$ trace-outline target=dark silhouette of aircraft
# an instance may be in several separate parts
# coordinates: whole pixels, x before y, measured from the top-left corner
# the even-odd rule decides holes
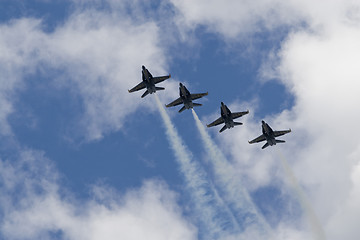
[[[209,127],[216,126],[220,124],[225,123],[225,124],[222,129],[218,132],[222,133],[225,129],[232,128],[237,125],[242,125],[242,123],[238,122],[234,122],[233,120],[242,116],[249,113],[249,111],[240,112],[232,113],[226,105],[222,102],[221,103],[221,108],[220,106],[221,112],[221,117],[206,126]]]
[[[130,93],[146,88],[147,89],[143,95],[140,97],[142,98],[149,94],[155,93],[158,90],[163,90],[166,88],[160,87],[156,87],[155,84],[159,83],[171,77],[171,75],[165,76],[153,77],[149,71],[144,67],[146,66],[142,66],[142,82],[133,88],[127,91]]]
[[[291,132],[291,129],[287,130],[277,131],[273,131],[271,127],[264,121],[262,121],[262,130],[263,134],[251,141],[249,141],[250,144],[257,143],[261,142],[266,140],[268,142],[261,148],[263,149],[269,146],[269,145],[272,146],[277,144],[275,143],[285,143],[285,141],[283,140],[279,140],[275,139],[275,138]]]
[[[176,106],[181,104],[185,104],[184,105],[179,111],[179,113],[187,109],[193,108],[195,106],[202,106],[202,104],[195,103],[191,102],[196,99],[202,98],[204,96],[208,95],[208,92],[205,93],[191,94],[185,86],[181,83],[180,82],[179,87],[180,97],[172,102],[166,105],[166,107],[171,107]]]

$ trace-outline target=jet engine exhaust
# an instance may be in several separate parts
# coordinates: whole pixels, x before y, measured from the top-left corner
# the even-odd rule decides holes
[[[154,93],[157,106],[164,123],[166,130],[166,135],[171,147],[174,152],[177,162],[180,166],[181,173],[184,175],[186,184],[194,200],[195,207],[199,218],[205,226],[207,235],[206,239],[217,239],[221,236],[228,234],[224,228],[225,223],[224,219],[219,218],[219,213],[223,207],[216,191],[212,185],[207,179],[205,172],[202,169],[192,158],[190,151],[186,147],[160,101],[157,95]]]
[[[290,181],[293,188],[296,194],[301,206],[305,212],[306,215],[309,221],[312,233],[313,233],[314,239],[319,240],[326,240],[325,232],[324,231],[321,224],[316,215],[316,214],[308,200],[291,169],[285,157],[279,149],[277,152],[286,175]]]
[[[273,234],[271,229],[261,214],[257,210],[246,189],[241,184],[241,179],[237,176],[235,172],[228,162],[226,158],[216,144],[214,143],[194,110],[192,108],[192,113],[201,136],[205,149],[209,156],[214,170],[216,181],[219,185],[219,189],[223,190],[222,192],[224,199],[231,207],[237,218],[237,219],[241,220],[241,226],[243,227],[242,231],[256,231],[260,235],[258,239],[271,239]]]

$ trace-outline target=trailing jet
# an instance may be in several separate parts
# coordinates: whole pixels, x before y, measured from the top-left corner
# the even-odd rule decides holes
[[[156,87],[155,84],[159,83],[171,77],[170,73],[168,76],[153,77],[149,71],[144,67],[146,66],[142,66],[142,82],[130,90],[128,90],[129,93],[137,91],[145,88],[147,89],[143,95],[140,97],[142,98],[149,94],[155,93],[158,90],[163,90],[166,88],[160,87]]]
[[[249,141],[250,144],[255,143],[261,142],[266,140],[268,142],[261,148],[263,149],[269,146],[269,145],[272,146],[277,144],[275,143],[285,143],[285,141],[283,140],[279,140],[275,139],[275,138],[291,132],[291,129],[287,130],[277,131],[273,131],[271,127],[264,121],[262,121],[262,130],[263,134],[260,136],[251,141]]]
[[[186,87],[181,83],[179,85],[180,97],[172,102],[166,105],[166,107],[171,107],[176,106],[181,104],[185,104],[184,105],[179,111],[179,113],[187,109],[193,108],[195,106],[202,106],[202,104],[194,103],[191,101],[193,100],[201,98],[204,96],[208,95],[208,92],[204,93],[194,94],[190,94],[190,93]]]
[[[241,125],[243,124],[239,122],[235,122],[232,120],[242,116],[249,113],[249,111],[240,112],[232,113],[231,112],[226,105],[222,102],[221,103],[221,117],[216,120],[213,122],[207,125],[207,127],[210,127],[215,126],[224,123],[226,124],[221,129],[219,132],[222,133],[225,129],[229,128],[229,129],[237,125]]]

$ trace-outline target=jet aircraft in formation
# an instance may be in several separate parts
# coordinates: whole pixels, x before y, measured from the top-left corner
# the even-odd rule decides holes
[[[129,93],[137,91],[145,88],[147,89],[141,97],[142,98],[149,94],[155,93],[158,90],[163,90],[166,88],[160,87],[156,87],[155,84],[159,83],[171,77],[170,74],[166,76],[153,77],[149,71],[142,65],[142,82],[133,88],[129,90],[128,89]],[[221,116],[213,122],[207,125],[207,127],[211,127],[219,125],[225,123],[225,125],[220,129],[220,133],[227,129],[234,128],[232,127],[243,124],[240,122],[234,122],[234,119],[238,118],[249,113],[249,111],[238,112],[232,113],[226,105],[221,101]],[[191,102],[204,96],[208,95],[208,92],[205,93],[191,94],[184,85],[180,82],[179,87],[180,97],[172,102],[166,105],[166,107],[171,107],[183,104],[185,105],[179,110],[179,113],[187,109],[193,108],[195,106],[202,106],[202,104]],[[277,145],[275,143],[284,143],[286,142],[275,138],[291,132],[291,129],[287,130],[277,131],[273,131],[271,127],[264,121],[262,121],[262,132],[263,134],[249,142],[250,144],[257,143],[261,142],[266,140],[267,141],[262,148],[263,149],[269,146]]]
[[[221,117],[218,118],[218,119],[211,123],[206,126],[209,127],[216,126],[220,124],[225,123],[225,125],[220,129],[220,133],[227,129],[233,128],[234,126],[238,125],[242,125],[242,123],[238,122],[234,122],[233,120],[242,116],[249,113],[249,111],[240,112],[232,113],[226,105],[222,102],[221,103],[221,108],[220,106],[221,112]]]
[[[249,142],[250,144],[257,143],[261,142],[266,140],[267,141],[265,145],[261,148],[263,149],[269,146],[269,145],[272,146],[277,144],[275,143],[285,143],[285,141],[276,139],[275,138],[291,132],[291,129],[287,130],[277,131],[273,131],[271,127],[264,121],[262,121],[262,132],[263,134]]]
[[[155,93],[158,90],[163,90],[166,88],[160,87],[156,87],[155,84],[159,83],[171,77],[171,75],[170,74],[166,76],[153,77],[151,73],[144,67],[146,66],[142,66],[142,82],[133,88],[127,91],[130,93],[146,88],[147,89],[141,97],[142,98],[149,94]]]
[[[180,82],[179,87],[180,97],[172,102],[166,105],[166,107],[171,107],[176,106],[181,104],[185,104],[184,105],[179,111],[179,113],[180,113],[186,109],[189,109],[194,107],[195,106],[202,106],[202,104],[197,103],[193,103],[192,101],[203,97],[204,96],[208,95],[208,92],[205,93],[191,94],[185,86],[181,83]]]

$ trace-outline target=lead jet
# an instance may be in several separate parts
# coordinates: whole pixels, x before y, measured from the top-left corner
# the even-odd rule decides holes
[[[184,105],[179,111],[179,113],[187,109],[193,108],[195,106],[202,106],[202,104],[194,103],[191,101],[193,100],[201,98],[204,96],[208,95],[208,92],[204,93],[194,94],[190,94],[190,93],[186,87],[181,83],[180,82],[179,87],[180,97],[172,102],[166,105],[166,107],[171,107],[176,106],[181,104],[185,104]]]
[[[144,67],[146,66],[142,66],[142,82],[133,88],[127,91],[130,93],[146,88],[147,89],[143,95],[140,97],[142,98],[149,94],[155,93],[158,90],[163,90],[166,88],[160,87],[156,87],[155,84],[159,83],[171,77],[171,75],[165,76],[153,77],[149,71]]]
[[[251,141],[249,141],[250,144],[255,143],[261,142],[266,140],[268,142],[261,148],[263,149],[269,146],[269,145],[272,146],[277,144],[275,143],[285,143],[285,141],[283,140],[279,140],[275,139],[275,138],[291,132],[291,129],[287,130],[277,131],[273,131],[271,127],[264,121],[262,121],[262,130],[263,134],[260,136]]]
[[[221,112],[221,117],[206,126],[209,127],[216,126],[220,124],[225,123],[225,125],[221,128],[220,133],[224,131],[225,129],[230,128],[228,129],[232,128],[237,125],[242,125],[242,123],[238,122],[234,122],[233,120],[242,116],[249,113],[249,111],[240,112],[232,113],[226,105],[222,102],[221,103],[221,108],[220,106]]]

